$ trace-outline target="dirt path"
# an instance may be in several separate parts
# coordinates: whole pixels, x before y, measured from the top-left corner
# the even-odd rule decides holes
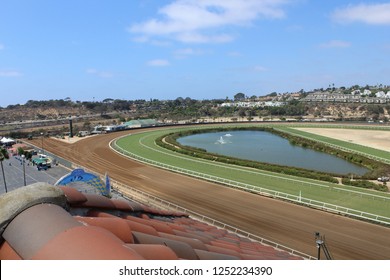
[[[100,135],[82,140],[73,144],[65,143],[52,139],[45,139],[45,149],[57,154],[74,162],[102,173],[108,172],[112,178],[128,185],[142,190],[189,209],[231,225],[235,225],[241,229],[316,257],[317,251],[314,238],[315,231],[325,235],[329,247],[335,259],[390,259],[390,228],[380,226],[296,205],[289,203],[252,194],[173,173],[135,162],[115,153],[108,148],[109,141],[129,132],[121,132],[113,134]]]
[[[332,138],[366,146],[390,152],[390,131],[367,130],[351,129],[323,128],[312,128],[306,127],[304,128],[295,128],[295,129]]]

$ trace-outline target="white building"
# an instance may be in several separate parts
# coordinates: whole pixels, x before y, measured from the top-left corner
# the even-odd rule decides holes
[[[381,98],[385,98],[386,95],[384,91],[380,91],[375,94],[376,96],[377,97]]]
[[[231,102],[223,103],[219,106],[224,107],[242,107],[246,108],[267,107],[277,107],[285,105],[285,102],[273,101],[269,101],[263,102],[260,101],[256,102]]]

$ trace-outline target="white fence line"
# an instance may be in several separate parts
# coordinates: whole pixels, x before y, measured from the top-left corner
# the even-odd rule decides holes
[[[286,251],[294,255],[302,257],[311,260],[316,259],[315,257],[272,241],[266,239],[262,237],[256,235],[219,221],[198,213],[152,195],[148,193],[135,188],[131,187],[113,179],[111,179],[112,186],[116,186],[118,192],[123,195],[119,188],[126,189],[131,191],[131,195],[133,200],[138,201],[142,203],[152,204],[151,201],[156,203],[157,201],[159,207],[163,206],[169,209],[173,209],[178,210],[185,213],[189,215],[193,218],[212,225],[222,228],[235,233],[240,236],[248,238],[254,241],[274,247],[274,248]],[[76,168],[82,168],[86,171],[97,175],[102,178],[104,178],[104,175],[72,162],[56,155],[56,157],[68,162],[71,167]],[[125,197],[129,197],[126,193]],[[147,200],[144,200],[146,196]],[[111,142],[110,145],[111,148]]]
[[[312,182],[304,181],[296,179],[284,177],[278,175],[272,174],[272,175],[268,172],[263,172],[259,170],[255,171],[251,171],[248,169],[244,169],[237,167],[236,168],[231,165],[219,162],[218,165],[213,163],[209,160],[191,159],[182,155],[169,153],[170,152],[164,152],[154,148],[148,146],[142,143],[142,138],[138,141],[142,146],[148,149],[155,151],[159,153],[164,154],[181,159],[184,159],[188,161],[201,162],[204,164],[214,165],[220,167],[228,168],[232,170],[238,169],[236,170],[244,171],[250,173],[254,173],[272,178],[276,178],[278,180],[288,182],[292,184],[302,184],[303,186],[316,187],[330,188],[337,191],[341,192],[345,192],[351,194],[351,193],[359,195],[362,197],[365,196],[375,199],[382,200],[387,201],[385,200],[390,200],[390,196],[387,197],[368,193],[355,190],[341,188],[332,186],[323,183],[315,182],[317,183]],[[352,186],[350,188],[358,188]]]
[[[360,219],[370,220],[369,221],[386,225],[390,225],[390,218],[341,206],[319,201],[285,193],[268,189],[227,179],[182,168],[147,159],[123,149],[115,144],[115,140],[109,144],[113,149],[119,153],[130,157],[141,162],[145,163],[171,171],[210,181],[226,185],[246,191],[252,192],[261,195],[286,200],[296,203],[330,212],[340,214],[346,215]]]
[[[348,152],[353,153],[364,156],[368,158],[384,162],[388,164],[390,164],[390,160],[388,159],[373,155],[368,154],[360,151],[348,148],[338,145],[334,144],[324,141],[316,139],[314,139],[308,136],[301,135],[301,134],[288,131],[289,134],[299,137],[314,141],[319,142],[327,146],[341,150]],[[274,129],[285,133],[287,132],[282,129],[274,128]],[[353,142],[354,145],[364,147],[364,146],[354,143]]]
[[[217,227],[225,229],[238,235],[242,237],[245,237],[257,242],[274,247],[274,248],[286,251],[294,255],[302,257],[308,259],[317,259],[312,256],[280,244],[266,239],[238,228],[214,219],[193,211],[185,208],[173,203],[147,193],[137,189],[130,187],[119,182],[114,180],[110,181],[115,184],[119,192],[121,188],[129,189],[132,194],[131,200],[132,199],[145,203],[154,204],[149,202],[155,202],[158,207],[164,206],[171,210],[180,211],[191,216],[193,218]],[[147,198],[145,202],[145,197]]]

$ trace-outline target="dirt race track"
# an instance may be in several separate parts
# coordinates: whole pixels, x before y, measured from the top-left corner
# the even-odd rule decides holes
[[[109,141],[130,132],[121,132],[96,136],[71,144],[52,139],[44,139],[44,148],[64,158],[103,174],[107,171],[111,178],[128,185],[142,190],[191,210],[252,233],[294,249],[316,257],[318,252],[315,243],[314,233],[319,232],[325,236],[330,251],[335,259],[363,259],[390,260],[390,228],[348,218],[334,214],[324,212],[232,189],[219,185],[184,176],[135,162],[120,155],[109,149],[108,145]],[[37,146],[41,147],[41,139],[33,140]]]

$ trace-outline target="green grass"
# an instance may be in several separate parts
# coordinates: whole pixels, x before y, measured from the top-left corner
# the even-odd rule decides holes
[[[385,151],[365,146],[336,139],[323,136],[303,131],[295,129],[292,127],[288,127],[278,127],[277,129],[282,131],[303,137],[307,138],[312,140],[330,144],[346,149],[350,150],[366,155],[372,156],[379,159],[390,162],[390,152]],[[367,133],[373,133],[368,130]],[[340,129],[342,128],[337,128]]]
[[[158,137],[173,132],[179,131],[179,129],[168,129],[158,130],[145,133],[135,133],[129,136],[117,140],[116,144],[123,149],[129,151],[134,154],[149,160],[188,170],[222,178],[249,185],[258,188],[262,188],[295,196],[301,195],[303,199],[310,199],[374,214],[390,218],[390,195],[386,193],[346,186],[286,175],[232,165],[213,162],[196,158],[173,152],[156,145],[155,141]],[[334,139],[320,137],[318,139],[316,135],[305,135],[321,141],[329,141]],[[277,127],[286,131],[290,131],[291,127]],[[350,143],[334,142],[340,145],[345,145]],[[370,148],[364,152],[373,152]],[[186,130],[195,128],[181,128]]]

